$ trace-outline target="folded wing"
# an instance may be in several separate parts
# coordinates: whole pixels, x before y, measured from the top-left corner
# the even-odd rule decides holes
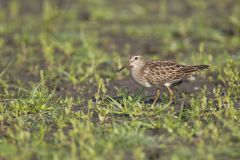
[[[142,70],[142,74],[144,74],[144,76],[148,81],[149,82],[153,84],[163,84],[167,83],[176,82],[182,79],[184,75],[183,67],[184,68],[187,66],[177,64],[177,63],[169,61],[156,61],[154,62],[150,62],[145,65]]]

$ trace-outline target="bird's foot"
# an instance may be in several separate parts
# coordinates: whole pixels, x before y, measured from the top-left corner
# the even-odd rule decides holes
[[[145,104],[152,104],[153,107],[154,106],[158,103],[163,102],[163,98],[161,97],[159,97],[157,101],[156,99],[156,102],[155,100],[155,98],[149,98],[145,100],[144,101]],[[155,101],[155,104],[154,104],[153,106],[154,100]]]

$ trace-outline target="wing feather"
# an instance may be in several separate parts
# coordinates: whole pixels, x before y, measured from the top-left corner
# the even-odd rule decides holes
[[[182,68],[186,67],[184,65],[180,65],[174,62],[168,61],[154,61],[146,63],[142,70],[142,73],[143,75],[148,81],[149,82],[153,84],[163,84],[169,82],[181,80],[184,75],[184,73],[182,70]]]

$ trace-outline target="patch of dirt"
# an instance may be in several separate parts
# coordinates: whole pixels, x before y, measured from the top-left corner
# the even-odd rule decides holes
[[[207,80],[206,78],[198,76],[194,76],[196,77],[194,81],[191,81],[185,78],[183,79],[181,83],[177,86],[172,87],[176,96],[181,96],[182,93],[191,94],[197,93],[198,92],[206,85],[210,93],[213,89],[215,85],[215,83]],[[115,95],[116,97],[116,89],[113,88],[121,88],[127,90],[131,93],[135,93],[141,88],[129,75],[127,78],[120,80],[118,80],[112,81],[108,87],[108,91],[107,94],[114,97]],[[154,88],[145,88],[144,93],[146,95],[155,95],[156,91],[156,88],[152,87]],[[160,89],[161,91],[161,95],[162,97],[163,93],[168,93],[167,89],[163,86],[162,85]]]
[[[214,80],[212,81],[208,80],[206,77],[213,77],[213,79],[216,79],[216,74],[212,73],[211,74],[204,77],[199,75],[195,75],[195,80],[191,81],[185,77],[182,81],[182,82],[177,85],[172,87],[172,89],[176,98],[174,99],[172,103],[175,107],[175,112],[178,113],[182,108],[182,107],[186,109],[190,106],[189,98],[184,98],[183,94],[188,96],[186,97],[189,97],[196,96],[201,93],[203,88],[207,88],[207,95],[206,93],[207,100],[213,100],[214,102],[215,96],[213,92],[213,91],[215,87],[220,86],[226,87],[219,81]],[[125,78],[126,79],[112,81],[107,88],[107,92],[106,94],[114,98],[115,99],[117,99],[122,98],[118,96],[118,90],[124,90],[132,96],[136,95],[142,87],[135,83],[133,79],[129,76]],[[146,104],[153,103],[154,98],[156,93],[156,88],[145,88],[142,97],[148,97],[143,99],[142,99]],[[169,98],[169,94],[167,89],[163,86],[162,85],[160,89],[161,93],[161,98],[159,98],[158,102],[162,102],[163,98],[165,99],[165,100]],[[223,88],[222,92],[223,96],[225,92]]]

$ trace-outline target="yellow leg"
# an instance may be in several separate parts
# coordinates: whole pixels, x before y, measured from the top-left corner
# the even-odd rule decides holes
[[[169,88],[171,87],[166,86],[167,90],[168,89],[170,96],[170,103],[172,101],[173,95],[173,91]]]
[[[154,107],[156,103],[160,96],[160,90],[161,89],[157,88],[157,91],[155,99],[152,105],[152,107]]]

